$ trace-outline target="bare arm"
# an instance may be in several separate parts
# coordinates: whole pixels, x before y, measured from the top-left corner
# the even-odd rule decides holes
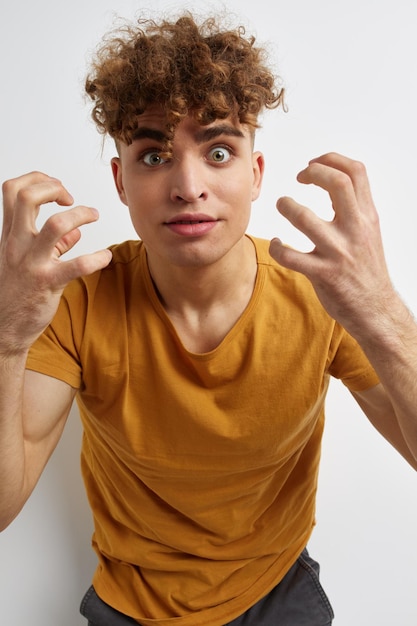
[[[379,432],[409,463],[413,468],[417,470],[417,462],[410,450],[400,426],[399,420],[393,418],[393,406],[381,383],[363,392],[352,392],[352,394],[372,424]]]
[[[280,264],[305,274],[312,283],[324,307],[359,343],[379,376],[383,389],[354,394],[359,403],[378,430],[400,451],[413,467],[417,467],[417,326],[411,314],[393,287],[386,266],[377,213],[372,199],[365,167],[361,163],[333,153],[313,160],[297,177],[300,182],[320,186],[329,193],[334,208],[334,220],[329,222],[319,219],[312,211],[289,198],[281,198],[277,204],[278,209],[290,222],[311,239],[315,246],[312,252],[302,253],[284,246],[278,239],[271,242],[271,254]]]
[[[4,210],[3,230],[0,246],[0,283],[2,287],[0,305],[0,529],[4,528],[16,516],[33,489],[47,461],[58,441],[71,406],[75,391],[63,382],[25,370],[26,359],[29,348],[50,322],[55,314],[63,289],[68,282],[78,276],[91,273],[107,265],[111,257],[107,250],[65,261],[60,257],[73,247],[80,237],[79,227],[98,218],[96,210],[81,206],[66,210],[49,218],[41,230],[37,232],[36,219],[41,205],[50,201],[66,207],[72,204],[72,198],[60,182],[43,174],[35,172],[6,182],[3,186]]]
[[[8,392],[2,396],[0,403],[0,413],[2,417],[0,424],[1,459],[0,464],[0,499],[1,505],[0,530],[4,529],[17,515],[32,492],[46,464],[59,440],[74,398],[75,391],[63,382],[31,371],[22,371],[22,364],[17,362],[13,364],[9,362],[7,367],[8,371],[4,377],[4,368],[1,368],[2,381],[8,385]]]

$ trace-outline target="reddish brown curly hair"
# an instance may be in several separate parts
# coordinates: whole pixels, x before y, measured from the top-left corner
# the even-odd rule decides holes
[[[278,86],[278,80],[266,64],[265,48],[255,47],[255,36],[246,37],[245,28],[241,26],[227,31],[220,27],[221,18],[204,19],[199,25],[188,11],[173,22],[163,19],[160,23],[147,19],[141,19],[110,33],[96,52],[85,86],[88,95],[94,103],[92,117],[100,132],[127,144],[131,144],[137,125],[138,117],[151,105],[158,104],[164,108],[167,118],[167,136],[171,139],[180,120],[190,112],[201,125],[233,115],[253,130],[258,127],[258,116],[264,108],[272,109],[283,103],[283,89]]]

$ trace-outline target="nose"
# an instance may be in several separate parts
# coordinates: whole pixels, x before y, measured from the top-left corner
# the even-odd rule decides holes
[[[192,203],[198,200],[203,200],[207,198],[207,192],[203,170],[203,164],[196,159],[185,156],[180,159],[175,159],[171,172],[172,177],[171,194],[171,200],[174,202],[181,202]]]

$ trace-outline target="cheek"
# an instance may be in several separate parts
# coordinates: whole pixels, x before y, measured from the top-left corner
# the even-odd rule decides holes
[[[253,174],[251,170],[237,177],[231,181],[226,192],[232,200],[231,200],[242,213],[247,214],[251,209],[252,201],[256,199],[257,195],[253,185]]]
[[[149,185],[141,183],[142,182],[132,180],[125,184],[125,193],[127,201],[130,206],[138,205],[142,205],[148,201],[149,191],[148,189]]]
[[[159,204],[158,197],[159,185],[137,184],[131,184],[125,187],[125,193],[128,206],[132,221],[135,224],[141,222],[149,216],[149,214],[155,213],[153,208]]]
[[[146,228],[144,225],[143,219],[141,219],[141,216],[137,214],[131,209],[129,209],[130,213],[131,222],[136,233],[140,239],[144,239],[143,238],[144,233],[146,233]]]

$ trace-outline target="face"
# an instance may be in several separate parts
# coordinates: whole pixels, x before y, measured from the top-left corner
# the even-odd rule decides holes
[[[184,267],[202,267],[222,259],[242,244],[250,216],[251,204],[259,195],[263,171],[263,156],[258,152],[253,153],[253,137],[247,128],[228,119],[216,121],[208,126],[201,126],[191,116],[182,120],[176,129],[171,158],[163,158],[165,118],[160,110],[151,110],[141,115],[139,127],[132,145],[120,144],[119,157],[112,160],[112,169],[120,198],[129,208],[133,226],[146,247],[150,264],[171,264]]]

